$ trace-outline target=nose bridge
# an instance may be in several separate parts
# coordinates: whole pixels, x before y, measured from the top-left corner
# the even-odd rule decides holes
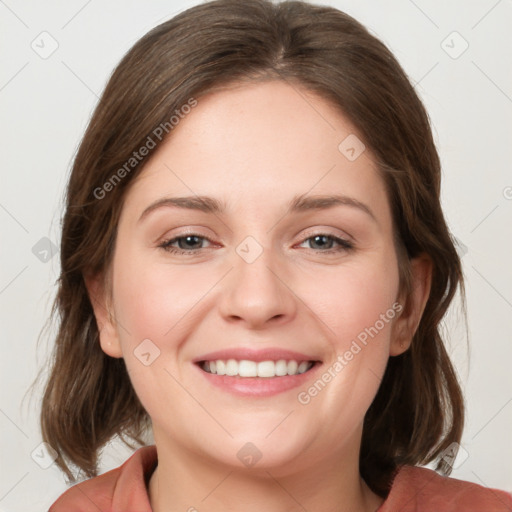
[[[253,328],[263,325],[270,320],[275,321],[280,318],[281,323],[290,320],[295,313],[296,304],[293,294],[284,283],[284,276],[280,276],[279,258],[268,248],[264,248],[252,237],[246,237],[236,248],[233,257],[233,264],[234,268],[230,275],[221,300],[220,309],[221,313],[226,320],[244,322],[249,326]]]

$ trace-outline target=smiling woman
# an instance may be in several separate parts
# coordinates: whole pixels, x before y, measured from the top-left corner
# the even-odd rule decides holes
[[[41,425],[44,440],[58,452],[57,464],[73,482],[73,465],[92,478],[71,488],[50,508],[51,512],[100,510],[131,511],[197,510],[208,495],[209,510],[316,510],[376,511],[510,510],[512,499],[507,493],[448,478],[419,466],[434,462],[439,473],[449,474],[463,428],[463,397],[438,327],[458,288],[463,292],[461,265],[440,206],[440,165],[425,108],[390,51],[355,20],[336,9],[295,2],[215,0],[191,8],[146,34],[123,58],[106,87],[78,151],[68,186],[61,247],[61,274],[55,310],[60,316],[60,328],[42,406]],[[155,445],[142,447],[119,468],[97,477],[98,452],[115,434],[143,445],[142,435],[151,428]],[[186,114],[107,191],[105,185],[176,111]]]

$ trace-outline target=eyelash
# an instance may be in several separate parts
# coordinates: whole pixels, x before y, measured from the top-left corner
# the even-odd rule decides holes
[[[194,237],[199,239],[206,240],[211,243],[213,242],[207,237],[192,233],[176,237],[171,239],[165,240],[158,246],[167,252],[174,254],[186,255],[191,256],[197,255],[197,252],[205,248],[185,250],[170,246],[180,240],[190,237]],[[329,254],[338,253],[344,251],[350,252],[350,251],[354,250],[354,245],[350,242],[344,239],[325,233],[319,233],[304,239],[300,244],[317,237],[324,237],[338,244],[338,248],[322,251],[323,250],[317,251],[324,254]]]

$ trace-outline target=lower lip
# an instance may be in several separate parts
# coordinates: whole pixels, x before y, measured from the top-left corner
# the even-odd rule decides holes
[[[239,396],[260,397],[269,397],[289,390],[305,384],[305,382],[313,377],[320,364],[316,363],[311,369],[301,374],[288,376],[263,378],[261,377],[247,377],[231,376],[212,374],[203,370],[197,365],[198,370],[211,384],[224,390]]]

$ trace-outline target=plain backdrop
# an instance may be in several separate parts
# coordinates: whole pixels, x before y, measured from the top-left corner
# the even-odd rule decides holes
[[[44,511],[67,487],[63,476],[40,449],[41,437],[38,424],[41,387],[21,402],[53,343],[51,332],[36,341],[49,314],[59,270],[58,252],[63,192],[74,153],[94,107],[113,68],[128,49],[151,28],[198,2],[169,0],[131,1],[72,0],[67,2],[4,0],[0,2],[0,64],[1,160],[0,217],[1,235],[0,298],[2,336],[0,424],[0,511]],[[451,476],[512,491],[512,273],[511,268],[512,240],[512,0],[411,1],[333,0],[324,2],[352,14],[390,47],[408,74],[429,111],[443,166],[442,202],[451,231],[458,238],[467,284],[469,340],[466,344],[464,325],[459,309],[454,306],[445,323],[450,349],[466,394],[468,415],[461,452]],[[131,452],[115,441],[104,451],[101,472],[119,466]]]

